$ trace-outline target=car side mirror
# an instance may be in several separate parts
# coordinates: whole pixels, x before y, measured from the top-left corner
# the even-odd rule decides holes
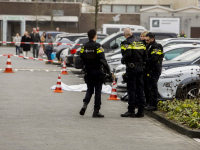
[[[113,46],[111,46],[112,49],[116,49],[120,47],[119,46],[116,42]]]

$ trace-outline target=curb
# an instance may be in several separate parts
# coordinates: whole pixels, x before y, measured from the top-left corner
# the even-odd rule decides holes
[[[157,111],[152,112],[148,111],[145,110],[145,114],[151,117],[164,124],[170,128],[182,134],[192,138],[200,138],[200,131],[196,129],[191,129],[188,127],[186,127],[177,123],[172,122],[171,120],[167,120],[163,115],[161,112]]]

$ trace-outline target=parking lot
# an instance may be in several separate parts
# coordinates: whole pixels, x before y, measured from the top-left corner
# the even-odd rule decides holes
[[[120,150],[125,149],[130,150],[134,149],[165,150],[186,150],[191,149],[198,150],[200,146],[198,142],[185,136],[179,134],[147,116],[141,119],[133,118],[121,118],[120,114],[127,110],[127,103],[119,101],[110,101],[106,99],[110,96],[103,93],[102,100],[102,108],[101,112],[105,115],[105,119],[96,119],[92,118],[93,105],[93,101],[91,101],[84,117],[79,115],[79,111],[82,105],[82,100],[85,94],[84,92],[72,92],[64,91],[64,93],[55,93],[49,88],[57,83],[56,82],[61,69],[61,65],[45,64],[43,61],[31,60],[15,57],[11,57],[12,67],[15,73],[11,74],[2,73],[6,67],[7,57],[2,56],[0,60],[1,79],[0,122],[0,149],[5,150],[40,150],[53,150],[57,149],[61,150],[68,149],[72,150],[83,149],[99,150],[106,149]],[[62,82],[69,85],[75,85],[83,83],[82,75],[74,73],[80,71],[68,66],[67,70],[69,74],[61,76]],[[13,54],[15,51],[13,47],[0,47],[0,55],[5,54]],[[32,56],[31,52],[28,56]]]

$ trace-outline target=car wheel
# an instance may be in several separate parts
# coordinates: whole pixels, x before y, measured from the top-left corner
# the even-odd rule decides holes
[[[182,90],[181,91],[179,97],[179,98],[184,99],[191,99],[198,98],[200,95],[200,87],[197,85],[190,85],[192,86],[188,85],[187,87]]]

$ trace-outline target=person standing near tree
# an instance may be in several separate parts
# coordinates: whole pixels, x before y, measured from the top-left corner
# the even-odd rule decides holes
[[[16,51],[16,55],[19,55],[17,54],[21,55],[20,54],[19,51],[20,53],[20,48],[21,36],[20,38],[19,33],[16,33],[16,35],[13,40],[13,42],[18,42],[16,43],[15,43]]]
[[[33,28],[33,33],[31,35],[31,42],[37,43],[35,44],[32,45],[33,51],[33,56],[34,58],[38,58],[39,44],[38,43],[40,43],[40,37],[36,30],[36,28]]]

